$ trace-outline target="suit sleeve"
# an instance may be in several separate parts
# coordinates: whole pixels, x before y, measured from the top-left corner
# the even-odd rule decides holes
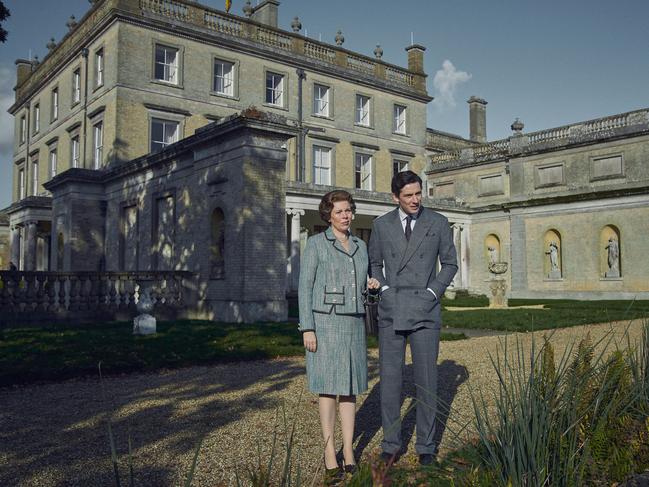
[[[378,227],[375,220],[372,227],[372,232],[370,237],[368,253],[369,261],[369,271],[370,277],[377,279],[382,287],[387,285],[383,272],[383,264],[382,245]]]
[[[429,288],[433,290],[436,296],[440,299],[448,286],[450,285],[458,269],[456,249],[454,243],[452,230],[446,218],[444,218],[440,235],[439,252],[440,270],[437,274],[435,279],[429,284]]]
[[[307,241],[304,252],[301,258],[299,280],[298,294],[299,316],[300,323],[299,328],[300,331],[315,330],[315,325],[313,317],[313,292],[318,262],[318,255],[315,243],[311,237]]]

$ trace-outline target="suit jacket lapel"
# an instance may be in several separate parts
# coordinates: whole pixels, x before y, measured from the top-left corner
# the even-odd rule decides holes
[[[395,229],[395,233],[396,237],[393,241],[396,243],[398,254],[399,255],[403,256],[406,250],[408,243],[407,239],[406,241],[404,230],[401,221],[399,213],[398,208],[393,211],[391,216],[392,220],[391,227]]]
[[[423,207],[419,217],[417,220],[409,241],[405,240],[405,233],[403,238],[407,245],[401,259],[398,269],[399,270],[403,269],[414,254],[422,242],[425,236],[429,234],[433,221],[428,218],[428,212]]]

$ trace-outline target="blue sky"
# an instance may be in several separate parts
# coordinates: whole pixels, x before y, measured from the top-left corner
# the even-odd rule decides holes
[[[397,2],[393,0],[281,0],[279,25],[289,31],[292,18],[298,15],[309,37],[332,43],[337,30],[341,29],[346,39],[344,47],[371,56],[377,43],[383,47],[385,61],[404,66],[408,63],[405,48],[410,42],[412,31],[415,42],[426,46],[425,69],[428,74],[428,92],[437,99],[429,105],[427,121],[429,127],[468,137],[468,97],[475,95],[487,100],[487,133],[490,140],[508,137],[510,123],[518,116],[525,124],[525,131],[533,131],[632,110],[649,107],[649,0],[414,0]],[[49,37],[61,38],[66,31],[65,22],[72,13],[79,19],[89,7],[88,0],[4,0],[12,15],[5,25],[10,37],[0,50],[0,209],[10,204],[12,119],[5,112],[12,102],[15,79],[14,59],[36,54],[43,58]],[[225,0],[200,0],[205,4],[222,9]],[[245,1],[233,0],[232,12],[239,15]]]

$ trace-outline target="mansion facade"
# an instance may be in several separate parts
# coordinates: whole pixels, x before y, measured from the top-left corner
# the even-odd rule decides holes
[[[649,231],[649,120],[647,109],[534,133],[524,133],[522,123],[514,122],[512,137],[488,143],[486,136],[486,101],[476,97],[469,98],[470,137],[465,138],[426,127],[426,105],[433,99],[427,94],[422,45],[407,46],[407,68],[385,63],[379,45],[370,57],[344,49],[344,35],[339,30],[333,46],[304,36],[297,16],[288,31],[278,28],[278,0],[266,0],[254,7],[247,2],[240,17],[187,0],[96,0],[82,19],[68,22],[69,31],[61,41],[48,44],[49,53],[41,62],[17,60],[16,103],[9,109],[15,120],[13,203],[5,210],[9,217],[11,259],[22,271],[93,271],[190,270],[202,273],[213,298],[227,286],[227,262],[240,260],[241,242],[223,237],[224,205],[212,207],[196,203],[190,220],[211,236],[204,244],[209,257],[190,266],[175,241],[186,230],[177,209],[188,202],[193,186],[178,182],[179,167],[189,168],[183,154],[203,154],[201,133],[212,133],[220,157],[202,158],[216,165],[228,160],[228,130],[234,114],[245,113],[245,120],[265,119],[268,123],[242,122],[235,158],[247,167],[246,142],[262,164],[266,153],[274,165],[283,151],[281,195],[260,197],[269,206],[281,204],[282,221],[272,225],[285,241],[277,250],[286,267],[284,292],[296,291],[300,252],[308,235],[323,230],[317,209],[321,196],[334,187],[351,190],[358,204],[353,232],[368,241],[373,218],[394,208],[389,192],[392,174],[409,168],[422,176],[427,205],[447,216],[453,228],[460,264],[453,288],[488,294],[492,262],[507,262],[509,269],[504,275],[510,297],[649,298],[649,261],[644,259]],[[221,177],[207,168],[193,184],[217,188]],[[271,140],[280,136],[282,144],[246,140],[244,133],[262,133],[267,124]],[[147,171],[142,161],[163,161],[169,172]],[[221,190],[211,189],[201,196],[203,203]],[[246,265],[261,265],[253,257],[259,253],[252,250]],[[238,316],[214,312],[211,316],[236,320]],[[276,181],[276,167],[268,168],[269,180]],[[235,171],[237,182],[250,177]],[[257,183],[264,169],[254,168]]]

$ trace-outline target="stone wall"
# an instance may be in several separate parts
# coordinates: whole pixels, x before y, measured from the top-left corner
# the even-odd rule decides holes
[[[286,236],[285,187],[286,141],[295,135],[295,129],[283,119],[254,111],[247,116],[232,118],[199,130],[195,135],[168,147],[165,151],[101,171],[69,170],[46,185],[53,195],[53,211],[55,221],[64,228],[64,249],[61,253],[57,247],[59,239],[53,239],[52,255],[71,255],[64,259],[63,271],[87,270],[87,266],[104,266],[107,271],[139,270],[168,271],[175,270],[190,271],[197,276],[193,282],[197,298],[196,305],[188,311],[188,316],[235,322],[285,319],[287,315],[286,296]],[[216,242],[212,223],[215,210],[223,214],[222,243]],[[222,265],[215,261],[215,253],[223,253]]]

